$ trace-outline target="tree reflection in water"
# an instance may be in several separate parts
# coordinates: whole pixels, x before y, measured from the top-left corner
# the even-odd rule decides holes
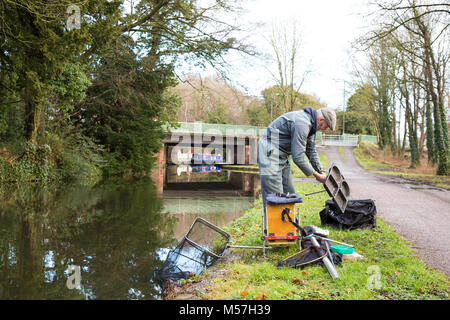
[[[13,184],[0,186],[0,289],[0,299],[160,299],[160,289],[153,278],[155,269],[163,264],[165,257],[163,248],[172,247],[176,242],[173,231],[176,218],[163,212],[163,203],[150,179],[129,180],[115,179],[103,181],[93,186],[81,185],[43,185],[30,183],[26,185]],[[75,274],[67,268],[72,265],[79,267],[81,277],[79,289],[69,289],[67,280]]]

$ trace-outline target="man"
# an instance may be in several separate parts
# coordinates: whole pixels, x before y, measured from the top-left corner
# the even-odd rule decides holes
[[[260,175],[261,186],[264,208],[266,204],[266,198],[268,194],[283,193],[295,193],[295,191],[292,180],[290,163],[289,158],[291,155],[294,162],[302,171],[307,176],[314,175],[317,181],[324,183],[326,178],[315,147],[315,135],[317,130],[324,131],[329,128],[334,132],[336,125],[336,114],[334,109],[328,107],[317,110],[308,107],[303,110],[286,113],[275,120],[269,125],[265,133],[261,137],[258,143],[258,160]],[[305,155],[309,159],[309,163],[306,159]]]

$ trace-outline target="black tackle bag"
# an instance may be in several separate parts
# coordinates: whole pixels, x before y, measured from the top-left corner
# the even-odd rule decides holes
[[[349,200],[344,213],[341,213],[339,209],[336,205],[333,200],[326,200],[326,207],[320,212],[320,216],[322,225],[327,225],[339,229],[347,229],[349,230],[361,228],[376,228],[376,215],[377,213],[374,201],[370,199],[363,200]]]

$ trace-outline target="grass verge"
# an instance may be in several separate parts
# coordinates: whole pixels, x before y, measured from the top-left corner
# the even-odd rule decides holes
[[[358,260],[344,260],[341,267],[337,267],[340,278],[333,280],[324,266],[309,266],[302,269],[276,267],[277,262],[299,251],[297,245],[267,251],[267,259],[262,259],[260,250],[232,249],[227,255],[233,258],[217,263],[215,273],[209,270],[193,280],[196,284],[194,293],[196,299],[251,300],[259,299],[278,300],[294,299],[317,300],[337,299],[354,300],[371,299],[369,300],[390,299],[400,300],[449,299],[449,281],[445,274],[427,267],[424,262],[414,256],[414,252],[400,236],[395,233],[391,227],[378,218],[376,229],[346,231],[329,229],[325,226],[321,226],[319,213],[328,197],[324,192],[311,197],[305,197],[304,202],[299,204],[301,212],[301,225],[314,225],[330,230],[330,238],[352,244],[357,252],[364,257]],[[241,245],[261,245],[261,221],[262,203],[259,199],[255,205],[225,228],[232,235],[233,243]],[[298,194],[320,190],[322,186],[315,184],[295,184]],[[183,286],[193,288],[192,282],[188,281]]]
[[[430,174],[407,172],[409,170],[402,166],[393,164],[377,159],[372,155],[375,151],[376,146],[372,144],[366,143],[357,148],[353,148],[354,155],[358,163],[365,169],[372,172],[380,174],[399,177],[406,180],[411,183],[421,184],[425,184],[443,189],[450,190],[450,176],[438,176],[434,174]]]
[[[341,159],[345,160],[344,161],[344,163],[346,158],[344,148],[343,146],[339,146],[338,148]]]
[[[304,175],[304,174],[298,167],[298,166],[293,163],[292,158],[291,159],[291,167],[293,171],[293,175],[291,175],[295,178],[315,178],[312,176],[308,177]],[[319,158],[324,170],[327,170],[329,167],[330,166],[328,156],[324,154],[319,153]]]

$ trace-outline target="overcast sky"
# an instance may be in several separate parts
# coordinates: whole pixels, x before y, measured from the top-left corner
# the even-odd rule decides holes
[[[302,27],[303,42],[301,56],[299,63],[306,64],[311,60],[313,72],[308,76],[301,90],[303,92],[316,95],[330,107],[341,108],[343,103],[343,82],[337,79],[351,80],[351,68],[349,57],[350,43],[363,33],[369,22],[366,15],[368,11],[367,0],[249,0],[245,7],[246,13],[239,17],[239,21],[248,23],[257,22],[265,23],[267,28],[271,25],[271,21],[288,21],[295,17]],[[229,58],[234,69],[229,73],[232,80],[246,87],[248,94],[258,96],[263,89],[275,84],[273,78],[264,66],[252,60],[252,68],[245,64],[251,59],[238,59],[233,55]],[[260,50],[265,51],[269,50],[267,42],[263,36],[269,30],[262,28],[252,31],[249,40]],[[347,99],[352,91],[347,84],[347,95]],[[207,75],[208,71],[201,74]]]

